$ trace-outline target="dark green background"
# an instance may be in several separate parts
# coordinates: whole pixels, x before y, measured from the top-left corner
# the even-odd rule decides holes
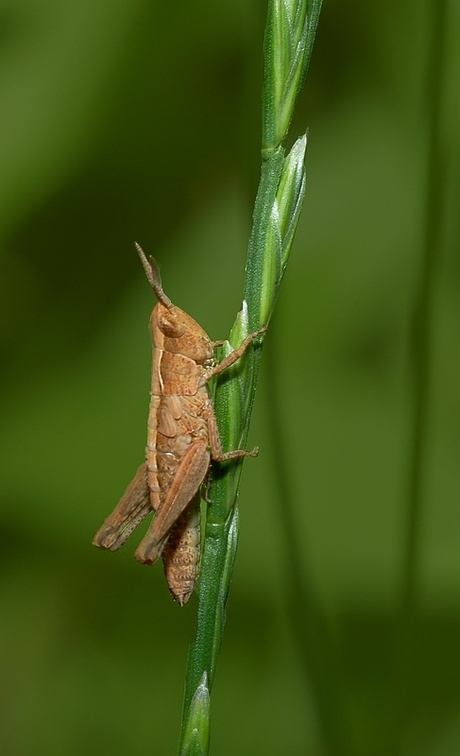
[[[153,0],[1,0],[0,5],[0,541],[0,749],[5,756],[174,754],[178,735],[187,647],[196,611],[196,598],[182,611],[170,599],[160,567],[144,570],[132,558],[138,535],[115,556],[91,548],[92,536],[118,499],[143,457],[149,388],[150,348],[147,321],[154,300],[132,245],[135,239],[160,261],[166,292],[216,339],[226,336],[240,305],[246,247],[259,170],[261,54],[266,3],[254,0],[226,3]],[[429,25],[426,1],[325,0],[306,90],[302,94],[293,135],[309,127],[307,198],[271,333],[272,361],[265,360],[250,442],[261,445],[260,459],[246,462],[241,495],[241,540],[212,703],[213,754],[321,755],[319,719],[339,730],[336,756],[448,756],[460,753],[460,516],[460,305],[459,205],[460,11],[451,3],[445,61],[442,135],[447,177],[442,255],[434,278],[433,371],[416,572],[417,611],[406,633],[399,620],[409,473],[412,403],[408,346],[410,315],[420,274],[427,164],[425,81]],[[321,601],[312,622],[328,621],[337,652],[311,651],[308,680],[300,659],[311,638],[295,639],[287,608],[290,545],[282,535],[284,497],[276,495],[276,458],[269,424],[274,398],[269,372],[275,370],[281,393],[282,430],[304,575]],[[337,703],[316,700],[324,672],[333,682]]]

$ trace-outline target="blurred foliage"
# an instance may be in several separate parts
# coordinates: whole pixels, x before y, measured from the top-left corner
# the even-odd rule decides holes
[[[133,561],[131,543],[115,556],[91,549],[91,538],[131,478],[143,454],[149,385],[150,349],[147,322],[153,302],[131,243],[136,239],[161,262],[166,292],[216,339],[225,337],[240,303],[246,245],[259,164],[261,48],[266,7],[264,2],[203,3],[119,0],[1,0],[0,5],[0,275],[1,425],[0,738],[5,756],[173,753],[177,742],[186,654],[196,602],[181,610],[172,604],[160,569],[143,569]],[[294,135],[310,126],[307,199],[273,327],[271,363],[282,396],[280,440],[285,447],[303,573],[323,608],[335,649],[331,669],[343,725],[342,752],[351,755],[451,756],[460,750],[460,517],[460,470],[459,154],[460,12],[451,3],[444,83],[443,136],[448,177],[442,262],[436,272],[431,409],[417,575],[418,611],[407,639],[398,628],[412,407],[407,373],[410,312],[419,275],[426,177],[426,107],[423,94],[429,21],[424,4],[331,0],[325,4]],[[306,676],[286,605],[288,543],[282,538],[283,498],[276,495],[276,451],[270,439],[271,378],[266,362],[251,439],[262,447],[259,460],[245,465],[241,503],[241,539],[226,633],[213,695],[212,753],[321,754],[315,680]]]

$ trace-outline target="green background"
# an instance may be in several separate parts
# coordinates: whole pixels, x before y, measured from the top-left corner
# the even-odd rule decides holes
[[[91,548],[91,538],[120,496],[143,457],[150,376],[149,314],[154,301],[133,247],[134,239],[159,260],[167,295],[200,322],[214,340],[226,337],[241,302],[246,248],[259,169],[262,42],[266,5],[259,0],[235,0],[231,3],[149,0],[0,0],[0,749],[7,756],[174,753],[178,737],[187,647],[193,627],[196,597],[182,610],[171,602],[160,566],[144,570],[132,558],[138,535],[115,556]],[[428,3],[412,0],[370,3],[365,0],[325,0],[306,90],[301,95],[293,136],[309,128],[307,197],[271,331],[249,443],[261,446],[260,459],[246,461],[240,500],[241,534],[225,637],[212,698],[212,754],[321,755],[321,722],[338,731],[336,756],[447,756],[460,753],[460,381],[460,266],[459,243],[460,8],[451,3],[444,66],[442,138],[446,170],[443,245],[433,284],[431,396],[416,565],[416,611],[407,628],[400,615],[413,409],[409,351],[410,317],[420,273],[427,169],[427,111],[424,93],[429,32]],[[303,581],[317,598],[309,609],[314,631],[298,637],[286,597],[292,589],[289,554],[292,546],[283,527],[284,497],[292,497]],[[282,445],[290,483],[280,489],[276,471]],[[313,644],[324,621],[328,624],[335,648]],[[317,697],[324,677],[330,680],[337,701]],[[282,420],[274,435],[272,420],[275,400]]]

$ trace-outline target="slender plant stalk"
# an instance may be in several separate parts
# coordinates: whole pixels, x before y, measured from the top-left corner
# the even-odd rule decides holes
[[[270,332],[270,338],[267,348],[268,375],[269,423],[272,451],[276,464],[274,471],[276,494],[280,503],[280,535],[284,536],[286,567],[286,601],[292,629],[299,655],[300,664],[309,693],[313,692],[321,740],[321,752],[326,756],[346,756],[355,752],[347,709],[341,687],[341,665],[339,651],[327,615],[320,601],[314,584],[303,567],[305,548],[304,535],[299,530],[295,509],[295,501],[289,469],[289,456],[281,409],[283,392],[279,380],[280,372],[276,358],[279,329],[276,322]]]
[[[416,576],[418,564],[418,549],[422,487],[427,437],[427,423],[428,419],[433,315],[433,289],[438,260],[440,255],[445,179],[441,134],[442,79],[447,19],[447,0],[431,0],[430,26],[431,34],[427,65],[426,97],[428,112],[428,155],[427,186],[425,206],[425,223],[424,246],[419,290],[413,313],[412,348],[412,379],[414,403],[413,430],[411,456],[405,556],[402,589],[402,602],[405,612],[413,613],[416,602]]]
[[[429,18],[430,37],[427,59],[427,74],[425,92],[428,119],[427,140],[427,181],[424,220],[424,243],[419,286],[412,315],[411,352],[411,387],[413,398],[413,420],[410,452],[406,526],[401,597],[394,685],[396,705],[392,715],[394,720],[388,730],[393,736],[393,741],[388,743],[388,751],[397,754],[404,753],[406,724],[412,718],[418,682],[417,632],[419,623],[417,601],[417,575],[419,564],[419,541],[424,469],[426,459],[432,352],[432,336],[435,278],[441,251],[441,234],[445,180],[441,133],[441,117],[443,70],[447,21],[447,0],[431,0]]]
[[[261,175],[253,216],[253,224],[249,242],[243,307],[237,317],[222,356],[239,344],[246,335],[268,325],[291,248],[305,193],[305,166],[306,135],[297,140],[287,156],[282,145],[291,123],[297,96],[303,85],[310,59],[321,7],[321,0],[269,0],[264,49],[264,75],[262,117],[262,158]],[[238,537],[238,511],[236,502],[241,471],[241,461],[214,468],[210,496],[213,505],[208,508],[198,593],[198,609],[196,633],[190,648],[186,680],[183,718],[179,751],[180,756],[205,756],[209,751],[210,694],[224,627],[226,602],[231,581]],[[256,387],[262,347],[260,341],[217,383],[214,403],[224,449],[245,448]]]

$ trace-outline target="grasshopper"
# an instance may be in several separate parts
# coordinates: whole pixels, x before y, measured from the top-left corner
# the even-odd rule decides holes
[[[182,606],[189,600],[198,578],[200,555],[200,491],[208,476],[212,460],[220,463],[246,456],[257,457],[258,448],[249,452],[241,449],[223,452],[215,415],[207,384],[215,376],[226,370],[240,358],[254,339],[265,332],[263,328],[247,336],[239,347],[216,365],[213,350],[224,342],[213,342],[193,318],[172,303],[163,290],[156,262],[153,258],[147,259],[141,247],[135,244],[148,280],[158,299],[150,317],[153,345],[152,371],[146,458],[111,515],[106,520],[93,539],[93,545],[116,552],[122,546],[137,526],[153,511],[155,517],[135,553],[135,558],[142,564],[152,565],[162,556],[166,579],[173,598]]]

